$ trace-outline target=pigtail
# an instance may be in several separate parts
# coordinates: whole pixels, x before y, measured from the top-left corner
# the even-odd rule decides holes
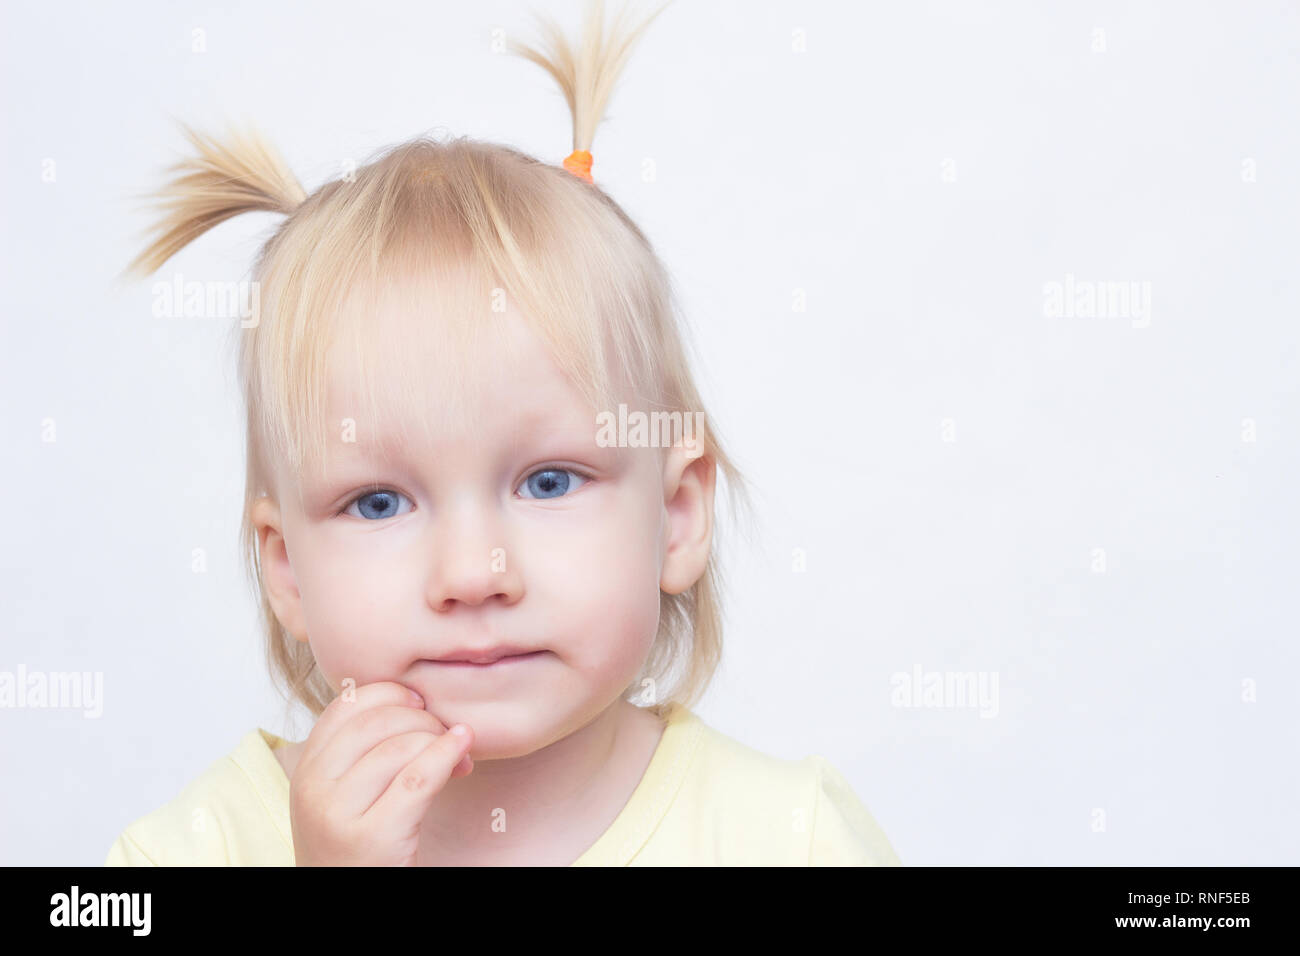
[[[604,27],[604,0],[591,0],[587,7],[579,44],[575,49],[555,21],[533,13],[543,35],[542,49],[514,41],[508,44],[510,51],[539,65],[555,79],[565,98],[572,117],[573,153],[563,164],[572,172],[590,182],[591,147],[595,131],[603,116],[613,89],[630,56],[632,47],[649,25],[669,4],[662,6],[632,30],[627,25],[628,6],[623,7],[607,36]]]
[[[291,214],[306,198],[306,192],[275,149],[257,131],[232,132],[222,141],[203,135],[182,122],[181,127],[194,149],[194,154],[173,165],[168,171],[176,175],[151,196],[164,214],[153,228],[157,238],[126,267],[123,274],[143,277],[153,273],[181,249],[214,226],[241,213],[258,210]]]

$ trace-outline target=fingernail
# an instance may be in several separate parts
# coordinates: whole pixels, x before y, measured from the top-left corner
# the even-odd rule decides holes
[[[422,696],[417,692],[413,690],[410,690],[410,694],[412,702],[423,707],[424,702]]]
[[[456,724],[451,729],[451,733],[461,736],[466,736],[467,730],[464,724]]]

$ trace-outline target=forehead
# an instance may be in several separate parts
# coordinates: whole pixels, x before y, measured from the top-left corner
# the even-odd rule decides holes
[[[410,442],[470,445],[485,438],[553,430],[585,430],[595,442],[597,411],[560,369],[540,331],[522,313],[495,297],[489,302],[474,298],[472,288],[434,289],[427,282],[387,286],[379,295],[345,309],[340,330],[327,354],[324,399],[326,434],[352,426],[355,445],[397,451]]]

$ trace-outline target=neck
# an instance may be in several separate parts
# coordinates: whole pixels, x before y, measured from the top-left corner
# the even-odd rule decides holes
[[[638,784],[648,759],[645,743],[657,744],[658,732],[652,740],[646,735],[648,714],[621,698],[582,728],[553,743],[519,758],[476,761],[469,776],[449,779],[421,825],[420,866],[461,861],[492,862],[520,856],[537,859],[551,855],[559,862],[571,862],[604,831]]]

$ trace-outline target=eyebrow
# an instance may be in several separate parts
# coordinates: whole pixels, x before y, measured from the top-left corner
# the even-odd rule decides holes
[[[589,422],[584,424],[581,419],[566,415],[561,422],[554,422],[554,414],[543,407],[529,407],[513,420],[517,430],[512,440],[516,446],[536,438],[540,441],[568,441],[576,437],[587,439],[594,450],[604,450],[596,442],[598,428],[596,413],[592,413]],[[366,440],[359,436],[357,441],[332,443],[333,447],[345,446],[341,452],[349,457],[369,458],[386,452],[395,459],[404,457],[410,450],[421,430],[417,425],[405,435],[400,432],[383,431]]]

